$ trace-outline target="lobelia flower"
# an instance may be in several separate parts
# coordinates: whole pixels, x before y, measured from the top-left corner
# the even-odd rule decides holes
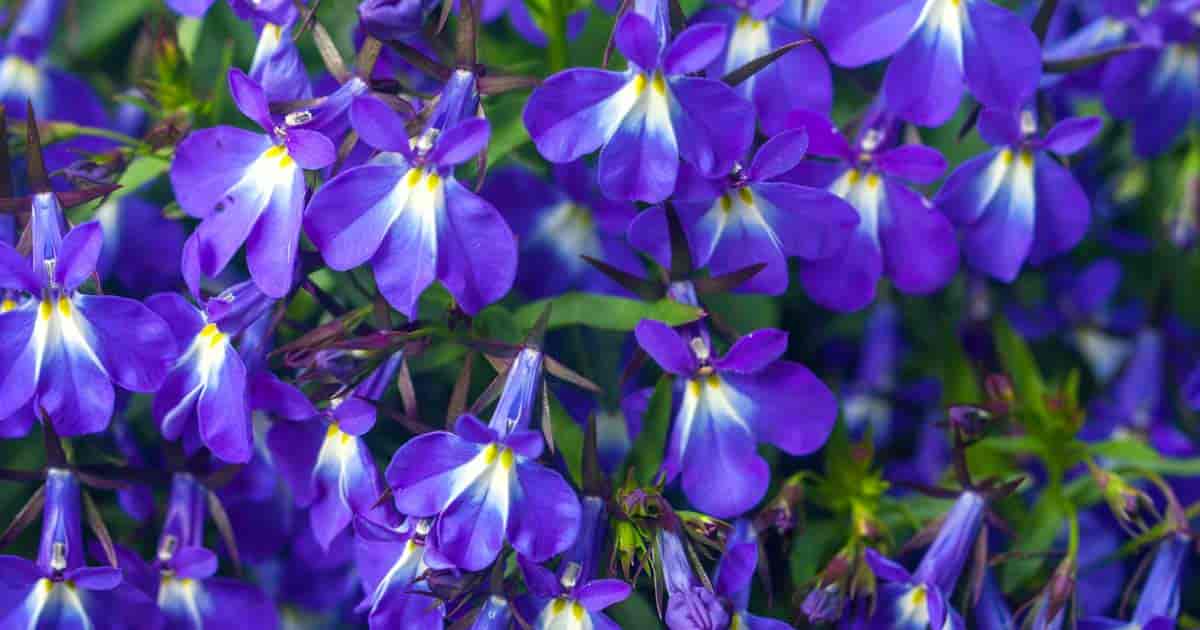
[[[203,546],[204,526],[209,490],[189,473],[176,473],[173,477],[165,518],[154,561],[148,564],[130,550],[118,547],[118,556],[128,581],[155,600],[167,623],[167,627],[194,630],[223,627],[233,619],[246,626],[271,630],[278,626],[277,613],[272,603],[259,588],[242,581],[214,576],[218,567],[218,557]]]
[[[599,260],[627,272],[639,274],[644,271],[641,263],[625,241],[625,230],[638,211],[632,203],[608,200],[597,189],[594,171],[583,160],[552,166],[553,185],[523,167],[511,166],[493,170],[485,182],[480,194],[499,209],[510,222],[518,238],[521,260],[518,266],[516,284],[529,298],[538,299],[553,296],[573,289],[611,293],[624,291],[620,286],[589,264],[582,256]]]
[[[279,23],[263,21],[259,28],[259,36],[251,64],[249,75],[252,81],[260,85],[269,102],[309,99],[312,95],[312,86],[298,49],[291,34],[294,21]]]
[[[11,628],[70,630],[155,630],[164,627],[163,620],[150,599],[122,579],[122,570],[111,566],[91,567],[85,565],[85,549],[80,519],[81,501],[79,482],[69,469],[47,468],[42,530],[36,563],[13,555],[0,557],[0,627]]]
[[[879,279],[885,273],[899,291],[908,294],[926,294],[939,290],[951,280],[958,267],[959,249],[952,225],[942,211],[906,183],[929,184],[939,178],[946,165],[939,151],[917,144],[893,146],[898,129],[895,119],[880,110],[878,101],[853,146],[826,118],[815,113],[800,111],[791,113],[791,125],[805,128],[810,138],[809,152],[836,160],[833,164],[811,161],[802,163],[789,175],[792,179],[824,187],[850,204],[858,213],[858,227],[842,248],[830,256],[804,264],[799,272],[802,285],[815,302],[828,308],[842,312],[860,310],[875,299]]]
[[[727,31],[723,26],[709,23],[691,26],[667,46],[651,21],[636,12],[627,12],[618,22],[612,38],[630,63],[624,73],[592,68],[573,68],[551,76],[531,94],[523,114],[524,123],[541,155],[553,163],[572,162],[600,148],[598,179],[601,191],[612,199],[658,202],[667,198],[675,188],[680,158],[707,176],[721,176],[729,172],[751,143],[754,127],[753,106],[720,81],[689,75],[708,67],[719,55]]]
[[[309,509],[310,524],[317,541],[326,548],[339,533],[350,524],[356,514],[369,515],[382,492],[379,474],[369,450],[362,437],[373,428],[376,420],[375,404],[379,401],[403,359],[402,352],[396,352],[379,366],[348,395],[335,397],[326,410],[316,417],[305,418],[298,422],[276,422],[266,437],[273,459],[290,486],[297,506]]]
[[[0,241],[0,287],[29,294],[0,315],[0,408],[7,413],[17,410],[48,419],[59,435],[70,436],[99,432],[108,426],[114,407],[114,384],[133,392],[155,392],[163,382],[177,351],[166,322],[140,302],[117,296],[83,294],[77,290],[95,271],[103,237],[99,223],[94,221],[77,226],[64,234],[66,221],[54,192],[41,192],[34,195],[31,218],[32,260],[27,259],[6,243]]]
[[[765,264],[764,268],[740,286],[739,290],[779,295],[787,289],[789,279],[787,258],[792,255],[810,262],[828,258],[843,249],[860,219],[852,207],[832,193],[815,188],[771,180],[789,171],[803,158],[808,143],[804,130],[789,130],[775,136],[758,149],[746,170],[735,164],[733,172],[718,179],[705,179],[682,164],[675,205],[685,232],[695,266],[707,266],[714,275],[728,274],[759,263]],[[668,265],[670,259],[668,226],[664,208],[657,206],[639,214],[629,226],[629,240],[635,247],[652,253],[661,264]]]
[[[430,525],[428,520],[418,520],[407,532],[383,526],[359,515],[355,520],[355,552],[356,564],[366,596],[356,609],[357,612],[367,612],[369,626],[374,630],[384,630],[392,628],[422,628],[439,629],[444,627],[445,605],[431,594],[426,574],[431,568],[452,569],[452,565],[427,548],[426,539]]]
[[[978,494],[969,491],[961,493],[945,517],[932,544],[926,552],[915,572],[910,574],[904,567],[882,556],[872,549],[867,550],[866,559],[876,576],[887,582],[878,589],[874,612],[867,623],[869,628],[881,628],[921,630],[928,628],[935,630],[964,628],[963,620],[950,606],[949,600],[968,557],[972,552],[984,516],[985,500]]]
[[[3,47],[3,57],[0,61],[0,100],[9,112],[23,111],[28,101],[46,119],[74,122],[91,126],[105,126],[107,118],[104,107],[90,86],[76,77],[49,65],[48,56],[65,0],[29,0],[21,5]],[[50,170],[56,169],[57,161],[49,154]],[[62,162],[69,161],[64,154]]]
[[[554,572],[520,558],[522,571],[531,593],[529,609],[533,620],[531,626],[535,630],[558,630],[592,628],[599,630],[619,630],[620,626],[602,613],[604,609],[628,599],[633,587],[618,579],[588,579],[583,575],[580,564],[565,561],[557,577]]]
[[[934,201],[963,231],[966,261],[975,269],[1001,281],[1013,282],[1026,260],[1037,265],[1074,247],[1086,233],[1090,219],[1090,204],[1087,196],[1069,170],[1048,154],[1071,155],[1086,147],[1102,127],[1100,118],[1072,118],[1061,121],[1042,137],[1037,137],[1037,124],[1032,111],[1024,110],[1018,115],[986,109],[980,116],[978,128],[982,137],[997,148],[964,162],[950,175]]]
[[[381,40],[403,40],[419,33],[423,25],[432,13],[440,7],[441,3],[437,0],[362,0],[357,8],[359,19],[364,29],[373,36]]]
[[[332,269],[346,271],[370,260],[379,290],[393,307],[410,318],[415,317],[418,298],[435,278],[441,281],[463,310],[471,315],[508,293],[516,272],[516,242],[511,230],[493,206],[464,186],[454,176],[453,169],[486,149],[490,130],[487,120],[473,117],[479,97],[472,87],[473,100],[445,92],[424,133],[411,144],[400,116],[376,99],[357,99],[350,109],[355,128],[364,141],[384,152],[366,164],[344,171],[326,183],[312,198],[305,216],[305,230]]]
[[[679,533],[665,528],[657,530],[655,549],[668,600],[664,620],[669,630],[707,630],[729,627],[731,618],[713,591],[709,589],[693,571],[692,566]]]
[[[802,364],[781,359],[787,347],[788,334],[775,328],[756,331],[738,339],[724,356],[714,357],[706,334],[690,328],[684,334],[658,321],[642,320],[635,329],[637,342],[664,370],[680,377],[683,391],[670,436],[662,469],[668,482],[681,475],[684,494],[697,509],[717,517],[737,516],[754,506],[766,492],[771,470],[755,449],[759,441],[769,442],[793,456],[816,452],[827,439],[837,416],[837,403],[831,391]]]
[[[200,274],[213,278],[224,269],[245,242],[249,273],[263,293],[276,298],[284,296],[291,288],[299,239],[305,192],[304,169],[320,169],[332,163],[337,155],[331,141],[322,134],[304,129],[287,129],[274,125],[263,89],[239,69],[229,70],[229,90],[240,111],[260,125],[266,134],[225,126],[194,131],[180,143],[169,173],[181,209],[202,221],[185,246],[184,276],[195,294]]]
[[[748,612],[751,585],[757,565],[759,550],[755,528],[749,520],[743,518],[736,521],[726,543],[725,550],[717,567],[714,577],[714,589],[718,595],[727,599],[731,604],[732,616],[729,628],[733,630],[786,630],[792,627],[788,623],[774,619],[753,615]]]
[[[164,438],[171,441],[182,439],[185,451],[192,454],[204,445],[217,457],[227,462],[247,463],[253,454],[252,408],[263,408],[290,419],[310,418],[317,413],[301,392],[262,369],[251,372],[231,341],[255,321],[268,316],[274,301],[248,281],[233,286],[207,302],[203,310],[194,307],[178,294],[170,293],[151,296],[146,304],[167,321],[177,343],[185,349],[175,363],[153,402],[152,411]]]
[[[490,423],[485,425],[472,415],[459,416],[454,433],[442,431],[427,433],[408,441],[395,453],[385,472],[398,511],[409,516],[434,519],[429,539],[430,546],[456,566],[469,571],[481,570],[493,562],[506,541],[521,555],[534,562],[542,562],[570,547],[580,528],[580,504],[573,491],[560,474],[535,462],[544,449],[540,433],[529,429],[541,377],[543,355],[537,349],[525,348],[515,357]]]
[[[499,595],[491,595],[485,603],[473,621],[470,630],[509,630],[512,622],[512,610],[508,600]]]
[[[832,60],[840,66],[857,67],[893,56],[883,79],[883,96],[890,111],[913,124],[936,127],[946,122],[956,112],[964,87],[986,107],[1013,110],[1032,98],[1041,77],[1041,49],[1036,36],[1018,15],[987,0],[829,0],[823,11],[818,33]]]
[[[1140,29],[1139,48],[1109,60],[1104,70],[1102,86],[1105,107],[1114,117],[1134,122],[1134,149],[1140,156],[1149,157],[1163,153],[1200,118],[1200,29],[1186,10],[1178,10],[1168,6],[1159,6],[1145,21],[1147,25]],[[1136,5],[1125,9],[1136,13]],[[1123,4],[1137,5],[1131,1]]]
[[[765,134],[773,135],[787,129],[787,113],[797,109],[811,110],[828,115],[832,107],[833,91],[831,70],[823,55],[814,45],[810,44],[791,50],[733,88],[741,96],[754,104],[759,123]],[[721,55],[709,66],[707,74],[714,77],[723,76],[790,43],[800,40],[804,33],[803,23],[796,24],[789,20],[801,17],[792,14],[803,9],[804,2],[786,2],[782,0],[719,0],[693,17],[693,23],[719,23],[726,26],[729,35]]]
[[[1081,630],[1108,630],[1125,629],[1148,630],[1167,630],[1173,628],[1179,615],[1183,573],[1193,541],[1189,536],[1178,532],[1171,532],[1159,543],[1130,623],[1099,617],[1091,617],[1080,620],[1077,627]]]

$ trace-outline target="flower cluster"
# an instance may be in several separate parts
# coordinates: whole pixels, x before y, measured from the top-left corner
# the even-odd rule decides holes
[[[207,630],[235,628],[780,630],[800,626],[921,630],[1189,627],[1200,614],[1195,568],[1200,504],[1200,305],[1194,296],[1200,257],[1200,0],[601,0],[142,0],[117,3],[24,0],[0,12],[0,507],[0,629]]]

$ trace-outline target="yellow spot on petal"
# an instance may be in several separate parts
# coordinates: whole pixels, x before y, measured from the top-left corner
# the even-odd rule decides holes
[[[741,201],[744,205],[751,206],[754,202],[753,195],[750,189],[746,187],[743,187],[738,190],[738,194]]]
[[[272,23],[267,23],[264,27],[264,35],[268,35],[277,42],[281,40],[282,34],[282,30],[279,25]]]
[[[1034,159],[1032,154],[1027,151],[1022,151],[1019,156],[1021,164],[1026,167],[1032,167]]]
[[[861,175],[861,173],[857,170],[850,170],[846,175],[849,184],[853,185],[857,182]]]
[[[514,457],[512,450],[508,448],[503,448],[500,452],[500,456],[499,456],[501,468],[507,470],[512,468]]]
[[[204,326],[198,335],[200,338],[208,340],[209,346],[210,348],[215,347],[224,341],[226,337],[225,333],[221,332],[215,323],[210,323]]]
[[[275,145],[265,151],[264,156],[265,158],[272,159],[279,158],[286,155],[286,148],[281,145]]]
[[[645,89],[647,82],[646,76],[642,74],[636,74],[633,80],[634,87],[633,88],[635,95],[640,95]]]
[[[732,200],[726,193],[720,197],[720,207],[723,212],[727,213],[731,211],[732,207]]]
[[[281,168],[289,168],[293,166],[294,162],[293,158],[285,152],[281,158],[279,164]]]
[[[71,307],[71,302],[65,297],[60,297],[57,304],[60,314],[64,317],[71,317],[72,308]]]
[[[1006,149],[1001,151],[1000,158],[1004,165],[1008,165],[1012,163],[1013,157],[1012,152]]]
[[[715,374],[711,374],[706,379],[706,385],[710,388],[718,388],[721,384],[721,379]]]
[[[53,312],[53,307],[49,301],[42,301],[39,306],[38,315],[40,320],[49,320]]]
[[[5,298],[0,304],[0,313],[7,312],[13,310],[16,306],[15,302],[11,299]]]
[[[655,74],[652,80],[652,87],[657,94],[661,96],[666,94],[666,83],[661,73],[655,73]]]
[[[865,182],[868,187],[873,189],[878,187],[880,181],[880,177],[875,173],[871,173],[866,176]]]
[[[49,594],[53,589],[54,585],[52,581],[45,578],[41,578],[38,583],[43,592]]]
[[[482,451],[484,463],[489,465],[494,463],[499,453],[499,449],[496,444],[490,444]]]
[[[926,603],[927,595],[927,591],[925,585],[919,585],[910,592],[910,600],[914,607],[923,605]]]
[[[561,614],[566,606],[566,601],[561,598],[555,598],[551,603],[551,613],[555,615]]]
[[[689,380],[687,384],[688,394],[693,395],[698,395],[700,390],[700,384],[698,380]]]
[[[433,191],[437,189],[440,184],[440,177],[437,173],[429,172],[426,179],[427,187],[429,191]]]
[[[586,612],[583,606],[577,601],[572,603],[571,612],[574,619],[578,621],[582,621],[584,617]]]
[[[410,188],[415,186],[422,176],[422,171],[419,169],[411,169],[405,174],[404,181],[405,186]]]

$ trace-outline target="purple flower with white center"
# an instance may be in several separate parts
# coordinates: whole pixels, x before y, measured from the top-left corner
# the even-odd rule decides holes
[[[1122,629],[1167,630],[1173,628],[1180,612],[1180,602],[1183,583],[1183,574],[1193,542],[1188,535],[1173,531],[1159,543],[1130,623],[1099,617],[1081,619],[1078,625],[1080,630],[1111,630]]]
[[[1036,265],[1073,248],[1085,236],[1090,220],[1090,203],[1087,195],[1069,170],[1048,154],[1071,155],[1085,148],[1102,128],[1102,121],[1097,118],[1071,118],[1061,121],[1042,137],[1038,137],[1036,120],[1032,112],[1025,110],[1018,115],[986,109],[980,116],[978,128],[982,137],[997,148],[964,162],[950,175],[934,201],[964,232],[965,259],[975,269],[1004,282],[1013,282],[1026,260]]]
[[[3,57],[0,61],[0,100],[9,112],[23,111],[29,101],[40,115],[47,119],[77,122],[84,125],[105,126],[107,119],[104,107],[90,86],[76,77],[49,65],[47,56],[66,0],[30,0],[22,4],[3,47]],[[48,154],[48,162],[53,169],[58,160]],[[73,159],[63,155],[63,162]]]
[[[70,436],[99,432],[108,426],[114,407],[114,384],[135,392],[154,392],[163,382],[177,351],[166,322],[140,302],[123,297],[81,294],[78,289],[94,272],[104,238],[98,221],[79,225],[64,235],[65,219],[55,193],[45,192],[34,195],[31,220],[32,260],[25,258],[9,245],[0,241],[0,287],[32,295],[0,315],[0,409],[10,412],[26,407],[51,422],[58,434]]]
[[[231,341],[260,317],[268,316],[274,301],[262,293],[252,282],[244,282],[230,288],[207,302],[204,310],[197,309],[178,294],[168,293],[150,297],[146,304],[167,321],[178,345],[184,349],[155,397],[152,412],[164,438],[173,441],[183,438],[185,452],[194,453],[203,445],[224,461],[238,463],[248,462],[253,454],[253,431],[251,427],[251,408],[264,408],[291,419],[308,418],[316,413],[302,393],[266,371],[250,372]]]
[[[753,106],[720,81],[689,75],[707,67],[719,56],[727,31],[721,24],[699,24],[681,32],[669,46],[664,44],[651,21],[633,11],[620,17],[613,39],[630,64],[624,73],[585,67],[570,69],[551,76],[531,94],[522,117],[539,152],[552,163],[572,162],[599,149],[598,180],[602,192],[612,199],[658,202],[667,198],[675,188],[680,158],[707,176],[722,176],[730,171],[735,161],[744,155],[752,140],[754,123]]]
[[[938,151],[918,144],[894,146],[895,119],[881,112],[877,103],[874,110],[875,124],[865,125],[853,145],[823,116],[798,110],[791,115],[792,126],[805,128],[810,138],[809,153],[837,160],[832,164],[810,161],[802,163],[789,175],[797,181],[825,187],[849,203],[859,215],[858,228],[837,254],[804,265],[800,272],[801,281],[809,295],[820,305],[839,311],[856,311],[874,301],[880,277],[885,274],[900,291],[909,294],[927,294],[943,288],[958,269],[959,250],[953,227],[945,215],[908,183],[929,184],[941,177],[946,162]]]
[[[733,172],[719,179],[705,179],[683,164],[674,203],[684,228],[695,266],[708,266],[713,275],[723,275],[757,264],[765,264],[764,268],[740,286],[739,290],[777,295],[784,293],[789,283],[787,257],[794,256],[810,262],[827,259],[845,248],[859,221],[859,216],[851,206],[834,194],[821,189],[773,180],[796,166],[803,158],[808,142],[804,130],[790,130],[776,135],[759,149],[746,169],[736,165]],[[658,206],[643,212],[629,225],[629,241],[637,248],[650,252],[663,266],[670,265],[669,236],[664,207]]]
[[[630,273],[640,274],[644,272],[643,266],[625,240],[625,230],[638,211],[632,203],[609,200],[600,194],[593,171],[583,160],[552,166],[553,185],[526,169],[515,166],[492,170],[481,191],[481,196],[496,206],[511,223],[520,245],[521,262],[518,266],[517,287],[530,298],[539,299],[572,290],[602,291],[608,293],[625,292],[620,286],[589,264],[581,256],[589,256]]]
[[[667,529],[659,529],[656,539],[656,552],[668,600],[664,620],[669,630],[707,630],[728,627],[731,619],[715,593],[706,586],[694,572],[680,533]]]
[[[1150,157],[1163,153],[1200,118],[1200,45],[1200,28],[1186,12],[1161,5],[1147,20],[1137,49],[1112,59],[1104,69],[1102,85],[1105,106],[1114,117],[1134,122],[1134,147],[1139,156]]]
[[[126,630],[155,630],[163,627],[163,620],[150,599],[122,579],[122,570],[111,566],[91,567],[85,565],[85,548],[81,525],[81,499],[79,483],[72,471],[50,467],[46,473],[45,496],[42,530],[36,563],[14,556],[0,556],[0,624],[3,628]]]
[[[259,36],[252,61],[249,74],[250,78],[261,86],[269,102],[307,99],[312,96],[312,87],[305,67],[291,33],[292,23],[277,23],[265,21],[259,29]]]
[[[454,568],[427,549],[425,538],[429,529],[429,522],[425,520],[418,521],[411,531],[403,532],[378,524],[360,515],[354,522],[356,564],[366,596],[355,610],[367,613],[369,626],[372,630],[386,630],[392,628],[420,628],[439,629],[444,626],[445,606],[431,594],[426,575],[431,568]]]
[[[642,320],[634,331],[639,345],[665,370],[681,378],[682,394],[662,466],[668,483],[681,473],[683,491],[693,505],[703,512],[719,517],[737,516],[754,506],[765,495],[770,475],[768,464],[757,454],[758,441],[769,442],[791,455],[811,454],[822,446],[832,430],[837,414],[837,403],[831,391],[802,364],[781,359],[787,347],[788,333],[774,329],[758,330],[737,340],[723,357],[714,357],[706,335],[693,331],[682,333],[658,321]]]
[[[745,519],[737,519],[726,543],[725,549],[714,575],[714,588],[716,593],[730,601],[732,610],[731,629],[764,630],[786,630],[792,627],[783,621],[749,614],[748,609],[752,582],[758,562],[759,548],[753,523]]]
[[[944,518],[937,535],[914,572],[910,574],[905,568],[870,549],[866,553],[867,561],[875,575],[886,582],[877,592],[878,601],[866,627],[912,630],[964,628],[962,618],[950,607],[949,600],[965,564],[973,549],[981,528],[986,505],[985,499],[977,493],[968,491],[961,494]]]
[[[580,527],[581,510],[577,496],[560,474],[535,462],[544,449],[541,435],[529,428],[540,384],[543,357],[539,350],[524,348],[514,360],[489,426],[469,414],[458,417],[454,433],[442,431],[427,433],[408,441],[395,453],[385,473],[398,511],[409,516],[435,519],[429,538],[430,546],[456,566],[469,571],[481,570],[493,562],[506,542],[532,562],[542,562],[567,549],[574,542]]]
[[[1040,44],[1028,25],[1018,15],[987,0],[830,0],[825,6],[818,33],[835,64],[854,68],[892,56],[884,78],[883,95],[890,110],[903,119],[922,126],[942,126],[956,111],[965,85],[972,96],[987,107],[1013,110],[1030,100],[1040,82],[1042,62]]]
[[[320,250],[327,264],[335,270],[348,270],[370,261],[378,288],[391,305],[406,316],[415,317],[418,298],[434,279],[440,280],[464,311],[472,314],[505,295],[513,284],[516,268],[516,239],[496,208],[454,178],[453,168],[485,150],[491,130],[486,119],[469,117],[461,120],[450,114],[442,117],[453,125],[447,128],[431,126],[411,145],[400,116],[377,99],[357,99],[352,106],[351,117],[362,140],[385,152],[364,165],[344,171],[326,183],[312,198],[305,216],[305,231]]]
[[[603,609],[621,602],[628,598],[633,588],[626,582],[616,579],[589,579],[583,575],[581,566],[573,562],[565,562],[558,575],[543,567],[520,559],[520,565],[531,594],[528,608],[533,630],[569,630],[591,628],[598,630],[619,630],[620,626],[602,613]]]
[[[276,422],[266,437],[274,460],[291,488],[297,506],[309,509],[310,524],[317,541],[326,549],[341,531],[349,525],[356,514],[369,515],[382,492],[379,474],[367,445],[362,438],[374,426],[376,419],[375,405],[382,396],[403,359],[402,353],[396,353],[386,360],[348,395],[336,397],[318,417],[306,418],[299,422]]]
[[[766,134],[775,135],[787,127],[787,114],[796,109],[810,110],[828,115],[832,106],[833,92],[832,76],[828,63],[815,45],[801,46],[783,55],[754,75],[733,88],[738,94],[754,104],[759,123]],[[782,46],[801,40],[805,31],[787,22],[788,14],[805,3],[781,0],[720,0],[694,17],[693,23],[720,23],[727,27],[729,36],[722,53],[708,68],[708,76],[722,77]]]
[[[169,174],[181,209],[202,221],[185,246],[185,276],[195,293],[199,273],[212,278],[224,269],[244,243],[250,274],[263,293],[276,298],[286,295],[292,286],[306,187],[303,169],[320,169],[332,163],[337,155],[332,142],[322,134],[310,130],[278,127],[273,122],[264,90],[239,69],[229,70],[229,90],[240,111],[260,125],[266,134],[225,126],[195,131],[180,143]]]
[[[176,473],[173,477],[165,518],[154,561],[148,564],[132,551],[118,547],[118,557],[127,579],[137,588],[156,601],[168,628],[192,630],[219,627],[228,619],[235,619],[248,626],[270,630],[278,626],[277,612],[271,602],[259,588],[234,579],[214,577],[218,567],[218,557],[203,545],[205,516],[209,490],[189,473]]]

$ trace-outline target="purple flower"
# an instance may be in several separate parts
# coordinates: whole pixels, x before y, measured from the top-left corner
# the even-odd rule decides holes
[[[85,549],[80,520],[81,502],[79,482],[71,471],[51,467],[46,473],[45,498],[41,538],[36,562],[13,556],[0,556],[0,624],[5,628],[94,628],[98,630],[153,630],[163,627],[163,620],[150,599],[122,579],[122,570],[110,566],[90,567],[85,565]]]
[[[883,94],[889,109],[904,119],[922,126],[941,126],[955,113],[964,85],[979,102],[989,107],[1013,110],[1033,97],[1041,76],[1041,52],[1038,40],[1020,17],[988,0],[830,0],[824,10],[818,32],[834,63],[854,68],[894,55],[884,77]]]
[[[766,266],[741,286],[741,290],[778,295],[786,290],[789,278],[787,258],[792,255],[808,261],[827,259],[844,250],[860,219],[854,209],[831,192],[791,183],[770,181],[793,168],[803,158],[808,138],[803,130],[790,130],[777,135],[759,149],[747,169],[736,166],[733,172],[718,179],[706,179],[687,166],[682,164],[675,205],[686,233],[695,266],[707,265],[714,275],[726,274],[760,263]],[[664,208],[655,207],[638,215],[629,228],[629,240],[635,247],[652,253],[662,265],[670,265],[669,236]]]
[[[370,261],[380,291],[392,306],[409,317],[415,316],[417,299],[435,277],[443,283],[464,311],[474,313],[508,293],[516,272],[516,245],[514,235],[495,208],[454,179],[453,167],[471,159],[486,148],[490,131],[487,120],[474,117],[475,107],[451,112],[452,105],[472,99],[456,99],[448,89],[420,139],[409,142],[401,117],[377,99],[357,99],[351,107],[351,117],[362,140],[384,152],[364,165],[344,171],[325,184],[310,201],[304,228],[331,268],[344,271]],[[452,126],[438,128],[439,120]]]
[[[442,3],[436,0],[362,0],[357,9],[360,21],[368,33],[382,40],[401,40],[419,33],[425,21]]]
[[[756,450],[759,441],[768,441],[791,455],[803,455],[816,451],[828,438],[837,415],[837,403],[831,391],[803,365],[780,358],[787,348],[787,333],[773,329],[760,330],[738,339],[723,357],[715,357],[705,335],[688,332],[688,337],[660,322],[644,319],[634,331],[639,345],[666,371],[680,377],[683,393],[676,415],[662,468],[668,482],[681,474],[684,493],[697,509],[718,517],[737,516],[754,506],[765,495],[771,470]]]
[[[1079,623],[1080,630],[1104,630],[1129,627],[1159,630],[1172,629],[1179,614],[1183,572],[1193,540],[1185,534],[1174,532],[1167,535],[1159,544],[1129,626],[1119,621],[1097,617],[1083,619]]]
[[[316,412],[299,391],[265,371],[250,372],[231,341],[256,320],[268,314],[273,301],[248,282],[243,282],[209,300],[203,311],[194,307],[178,294],[159,294],[147,299],[148,306],[168,321],[177,343],[184,348],[155,398],[152,410],[164,438],[173,441],[183,438],[185,451],[193,453],[203,445],[224,461],[242,463],[249,461],[253,454],[250,408],[264,408],[292,419],[311,417]]]
[[[1026,259],[1036,265],[1073,248],[1085,235],[1090,219],[1090,204],[1087,196],[1071,173],[1048,154],[1072,155],[1086,147],[1100,130],[1102,123],[1099,118],[1072,118],[1061,121],[1043,137],[1036,137],[1036,120],[1031,111],[1023,111],[1018,115],[986,109],[981,116],[978,127],[982,137],[997,148],[965,162],[953,172],[937,195],[935,202],[964,232],[964,248],[967,261],[974,268],[1004,282],[1014,281]]]
[[[102,278],[114,277],[123,288],[135,295],[146,295],[171,289],[177,286],[181,269],[179,264],[186,235],[183,224],[163,217],[161,208],[134,195],[128,195],[115,202],[104,203],[96,211],[95,218],[100,221],[104,234],[104,243],[97,267]]]
[[[706,176],[719,176],[728,173],[750,144],[754,127],[753,107],[722,82],[688,75],[708,67],[719,55],[727,30],[719,24],[699,24],[684,31],[667,47],[651,22],[634,11],[621,17],[614,34],[616,45],[631,63],[624,73],[591,68],[570,69],[549,77],[530,97],[523,114],[525,125],[540,153],[552,162],[565,164],[599,149],[598,180],[603,193],[613,199],[658,202],[667,198],[675,188],[680,158]]]
[[[765,134],[774,135],[786,129],[787,114],[796,109],[810,110],[828,115],[832,106],[833,90],[831,71],[824,57],[817,47],[809,44],[790,51],[734,88],[741,97],[754,103],[759,122]],[[729,36],[722,53],[708,68],[708,76],[721,77],[782,46],[801,39],[805,30],[789,22],[796,10],[804,11],[805,2],[782,2],[778,0],[721,0],[695,16],[694,21],[720,23],[727,27]]]
[[[77,290],[94,272],[104,238],[98,221],[81,225],[64,234],[65,219],[55,194],[47,192],[34,195],[31,220],[32,261],[18,254],[14,247],[0,241],[0,287],[29,294],[0,315],[0,407],[8,413],[28,407],[30,415],[40,409],[61,435],[79,435],[104,430],[113,414],[115,384],[134,392],[153,392],[163,383],[176,351],[167,323],[140,302],[116,296],[82,294]]]
[[[66,0],[30,0],[22,4],[3,47],[3,57],[0,61],[0,99],[9,113],[24,111],[27,102],[31,102],[41,117],[54,120],[69,121],[92,126],[106,126],[107,116],[103,106],[90,86],[76,77],[48,65],[48,55],[58,24]],[[47,162],[53,170],[60,161],[64,164],[74,157],[64,155],[55,156],[47,154]],[[81,147],[94,147],[95,140],[88,140]],[[79,141],[73,141],[69,144],[76,145]]]
[[[1147,157],[1164,153],[1200,116],[1200,48],[1196,43],[1200,38],[1200,30],[1185,11],[1160,6],[1139,29],[1140,33],[1138,49],[1112,59],[1105,68],[1102,83],[1105,106],[1114,117],[1134,122],[1134,148],[1139,155]]]
[[[499,595],[492,595],[486,601],[470,626],[470,630],[509,630],[512,623],[512,611],[508,600]]]
[[[692,566],[679,533],[666,529],[659,529],[656,539],[657,555],[668,600],[664,620],[669,630],[711,630],[728,627],[731,618],[713,591],[706,587],[693,571]]]
[[[494,204],[512,224],[520,245],[521,262],[518,266],[517,285],[530,298],[538,299],[577,289],[611,293],[625,290],[586,262],[582,255],[601,260],[622,270],[640,275],[644,271],[641,263],[625,241],[625,231],[638,210],[632,203],[609,200],[600,194],[593,169],[582,160],[552,166],[553,186],[522,167],[504,167],[490,172],[480,195]]]
[[[326,548],[357,514],[369,514],[382,493],[379,475],[370,452],[362,438],[375,425],[377,403],[402,361],[402,353],[395,353],[348,395],[335,398],[319,416],[302,419],[298,422],[276,422],[266,438],[272,455],[292,490],[297,506],[309,509],[311,527],[319,543]]]
[[[930,294],[946,285],[958,269],[959,250],[952,225],[937,207],[906,183],[927,184],[937,180],[945,168],[945,161],[938,151],[918,144],[893,146],[897,121],[883,113],[874,124],[865,125],[853,146],[824,116],[798,110],[791,115],[791,125],[805,128],[810,138],[810,153],[838,160],[835,164],[810,161],[801,164],[789,176],[798,181],[823,186],[846,201],[857,211],[859,219],[856,231],[836,254],[804,265],[799,275],[807,292],[819,304],[838,311],[858,311],[874,300],[879,278],[885,273],[900,291],[911,294]]]
[[[250,78],[261,86],[269,102],[307,99],[312,96],[312,87],[305,67],[291,33],[291,23],[282,23],[264,22],[259,30],[259,37],[255,50],[249,73]]]
[[[535,462],[544,449],[540,433],[528,429],[539,390],[542,357],[539,351],[526,347],[514,360],[489,426],[469,414],[458,418],[454,433],[441,431],[423,434],[405,443],[394,455],[385,473],[398,511],[409,516],[435,519],[429,538],[430,546],[454,565],[469,571],[481,570],[493,562],[506,540],[515,550],[533,562],[541,562],[567,549],[574,541],[580,528],[581,508],[576,495],[560,474]]]
[[[199,274],[213,277],[222,271],[245,242],[249,273],[262,291],[273,297],[284,297],[292,286],[305,194],[304,169],[320,169],[335,161],[335,150],[331,141],[320,133],[303,129],[277,127],[272,119],[264,90],[238,68],[229,72],[229,85],[232,97],[242,113],[259,124],[266,133],[258,133],[227,126],[199,130],[189,135],[179,146],[169,174],[181,209],[202,221],[185,246],[185,277],[195,293]]]
[[[358,517],[355,522],[355,550],[356,564],[366,596],[357,608],[361,612],[367,612],[369,625],[372,630],[385,630],[391,628],[422,628],[439,629],[443,627],[444,604],[431,595],[426,574],[432,568],[453,568],[427,549],[425,537],[429,528],[429,521],[420,521],[407,532],[383,526],[363,517]]]
[[[565,628],[595,628],[599,630],[617,630],[621,627],[602,613],[603,609],[621,602],[628,598],[632,591],[631,586],[620,579],[588,579],[583,573],[580,565],[573,562],[564,562],[557,576],[547,569],[522,559],[520,565],[531,594],[529,608],[534,630],[559,630]]]
[[[972,492],[963,492],[958,498],[949,512],[945,516],[934,540],[922,559],[916,571],[910,574],[905,568],[870,549],[866,553],[867,561],[875,575],[888,583],[879,588],[875,608],[867,627],[921,630],[928,628],[935,630],[953,627],[957,630],[964,627],[961,617],[950,608],[949,600],[968,557],[972,551],[981,528],[986,503],[982,496]]]
[[[738,519],[726,542],[725,550],[718,565],[714,578],[715,593],[731,602],[732,611],[731,628],[746,628],[752,630],[787,630],[792,626],[782,621],[750,614],[748,608],[752,582],[757,565],[759,550],[757,534],[751,521],[744,519]]]

